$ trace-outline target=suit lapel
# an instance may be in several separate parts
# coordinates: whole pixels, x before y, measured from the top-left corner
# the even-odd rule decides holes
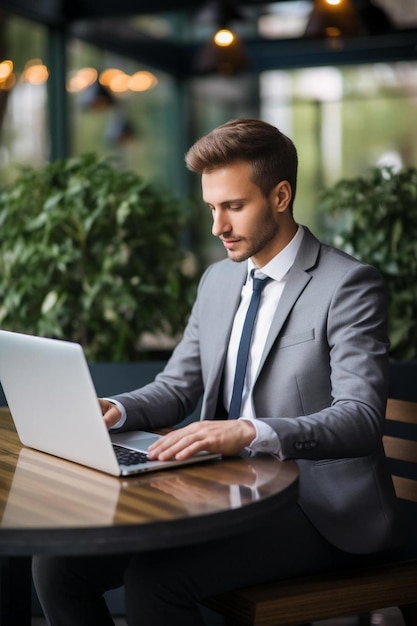
[[[247,263],[231,263],[227,266],[224,266],[221,284],[221,289],[218,293],[212,294],[213,301],[216,301],[216,306],[212,307],[216,312],[216,318],[211,325],[212,329],[211,338],[212,344],[211,357],[211,365],[206,385],[207,393],[208,397],[217,398],[220,384],[224,368],[228,344],[235,315],[240,302],[242,287],[246,279],[247,273]]]
[[[258,372],[258,376],[272,347],[280,333],[284,324],[288,317],[294,305],[312,278],[311,274],[307,271],[316,264],[320,248],[320,243],[305,226],[305,231],[301,245],[294,263],[287,275],[286,284],[284,289],[269,331],[259,367]]]
[[[216,309],[218,317],[213,338],[217,345],[225,350],[228,344],[235,315],[240,303],[242,288],[247,276],[247,262],[243,263],[234,263],[228,267],[229,271],[225,272],[222,283],[222,291],[214,296],[220,300]]]

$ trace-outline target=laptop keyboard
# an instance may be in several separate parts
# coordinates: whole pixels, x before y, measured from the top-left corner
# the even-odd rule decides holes
[[[120,464],[129,466],[147,462],[148,460],[147,453],[143,452],[132,450],[116,444],[113,444],[113,448],[115,452],[117,459]]]

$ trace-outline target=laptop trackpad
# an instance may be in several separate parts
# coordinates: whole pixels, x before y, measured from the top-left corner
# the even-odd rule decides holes
[[[135,450],[142,451],[146,452],[149,446],[150,445],[161,437],[161,435],[146,432],[142,431],[129,431],[131,432],[115,433],[110,431],[110,436],[113,443],[120,445],[124,445]]]

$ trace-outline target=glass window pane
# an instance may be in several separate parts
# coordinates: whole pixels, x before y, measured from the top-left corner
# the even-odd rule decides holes
[[[3,15],[0,25],[0,182],[6,182],[14,178],[20,165],[41,165],[47,158],[48,149],[47,130],[47,87],[48,71],[44,63],[44,53],[46,41],[46,29],[42,26],[13,15]]]
[[[266,72],[260,76],[260,117],[276,125],[293,139],[298,149],[300,161],[299,178],[295,211],[298,220],[317,230],[315,207],[319,191],[325,185],[331,185],[339,179],[358,175],[368,167],[384,163],[396,167],[417,166],[417,92],[415,88],[417,75],[417,62],[400,62],[346,67],[327,67],[285,71]]]

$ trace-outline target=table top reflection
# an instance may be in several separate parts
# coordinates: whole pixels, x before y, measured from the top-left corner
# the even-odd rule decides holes
[[[297,498],[298,469],[294,462],[280,462],[268,456],[258,455],[247,459],[239,458],[206,461],[201,464],[154,472],[127,478],[118,478],[21,446],[7,409],[0,409],[0,554],[18,556],[37,554],[84,554],[150,550],[188,545],[210,539],[222,538],[253,527],[278,508]]]

